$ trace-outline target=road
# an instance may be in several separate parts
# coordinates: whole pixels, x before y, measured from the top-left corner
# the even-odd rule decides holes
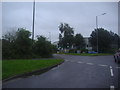
[[[35,75],[24,78],[20,78],[16,79],[3,83],[3,88],[118,88],[118,86],[120,86],[118,81],[120,81],[118,77],[118,71],[120,68],[120,66],[114,62],[114,60],[113,56],[80,56],[66,55],[54,54],[55,57],[60,57],[65,59],[65,62],[62,64],[40,75]],[[113,90],[115,89],[110,89]]]

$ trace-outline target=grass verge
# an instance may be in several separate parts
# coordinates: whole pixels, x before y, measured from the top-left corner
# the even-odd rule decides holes
[[[42,60],[29,60],[25,59],[27,60],[6,60],[2,61],[2,79],[5,79],[10,77],[16,75],[22,74],[27,72],[31,72],[35,70],[38,70],[52,66],[53,66],[62,62],[64,60],[60,59],[56,59]]]
[[[85,53],[78,53],[80,54],[74,53],[59,53],[61,54],[72,55],[85,56],[103,56],[110,55],[114,55],[110,53],[97,53],[93,54]]]

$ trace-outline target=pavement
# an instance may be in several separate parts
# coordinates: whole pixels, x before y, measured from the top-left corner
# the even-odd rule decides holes
[[[120,76],[118,72],[119,72],[120,68],[120,64],[116,64],[114,61],[114,60],[113,56],[80,56],[68,55],[54,54],[54,57],[59,57],[64,59],[66,61],[62,64],[57,66],[58,67],[53,68],[47,72],[44,73],[40,75],[34,75],[23,78],[19,78],[3,83],[3,88],[105,88],[110,90],[114,90],[116,88],[120,88]]]

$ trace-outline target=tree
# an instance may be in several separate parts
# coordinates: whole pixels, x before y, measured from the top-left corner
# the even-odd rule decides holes
[[[112,32],[110,32],[106,30],[103,28],[99,28],[97,29],[96,29],[93,31],[92,32],[90,36],[91,36],[89,40],[94,50],[96,50],[97,48],[96,49],[97,45],[97,33],[98,31],[98,51],[101,52],[109,52],[111,48],[111,46],[113,43],[114,42],[115,44],[118,39],[118,36]]]
[[[14,31],[10,31],[12,32],[9,32],[3,36],[2,37],[2,59],[9,59],[14,57],[15,55],[14,51],[16,50],[13,48],[15,43],[16,37],[16,32]]]
[[[2,39],[2,59],[6,59],[5,58],[9,59],[11,55],[11,54],[10,51],[11,53],[10,46],[11,46],[9,41],[8,41],[4,39]]]
[[[58,47],[61,48],[63,47],[62,40],[62,36],[63,35],[59,34],[59,38]]]
[[[2,43],[2,49],[3,59],[8,59],[23,58],[30,58],[31,57],[32,41],[29,37],[30,37],[31,33],[25,29],[21,28],[19,28],[18,31],[14,32],[15,33],[11,32],[10,32],[3,36]]]
[[[119,35],[118,44],[118,48],[120,48],[120,37]]]
[[[98,34],[98,48],[99,46],[98,51],[101,52],[105,52],[108,48],[109,50],[111,41],[110,35],[108,31],[103,29],[104,28],[98,28],[97,30],[96,28],[94,32],[93,30],[90,36],[92,37],[90,37],[90,41],[92,45],[94,50],[98,49],[97,48],[97,32]]]
[[[34,52],[37,56],[42,57],[51,57],[52,55],[52,50],[53,48],[50,42],[46,40],[47,39],[43,36],[37,36],[37,40],[34,45]]]
[[[16,31],[11,30],[13,31],[7,32],[8,33],[1,37],[4,39],[8,41],[9,42],[14,42],[16,39]]]
[[[62,22],[59,27],[59,29],[61,33],[59,35],[59,47],[66,48],[71,48],[74,42],[73,43],[74,39],[74,32],[72,27],[71,27],[66,23],[63,24]]]
[[[85,42],[83,36],[80,34],[76,34],[74,40],[74,44],[77,49],[81,49],[85,47]]]
[[[22,58],[30,58],[31,54],[32,46],[32,40],[30,38],[31,34],[28,30],[21,28],[20,27],[16,33],[17,38],[16,38],[15,42],[15,46],[16,50],[15,51],[17,52],[15,52],[17,55],[17,57]]]
[[[58,45],[52,45],[52,50],[53,48],[52,52],[55,53],[57,53],[57,49],[58,51],[57,46]]]
[[[114,47],[114,49],[116,49],[120,48],[120,36],[115,33],[114,33],[110,31],[110,34],[112,38],[112,44]]]

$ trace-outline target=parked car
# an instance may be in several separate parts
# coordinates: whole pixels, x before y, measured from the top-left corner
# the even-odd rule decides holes
[[[119,63],[120,61],[120,49],[116,51],[114,55],[114,58],[115,62]]]

